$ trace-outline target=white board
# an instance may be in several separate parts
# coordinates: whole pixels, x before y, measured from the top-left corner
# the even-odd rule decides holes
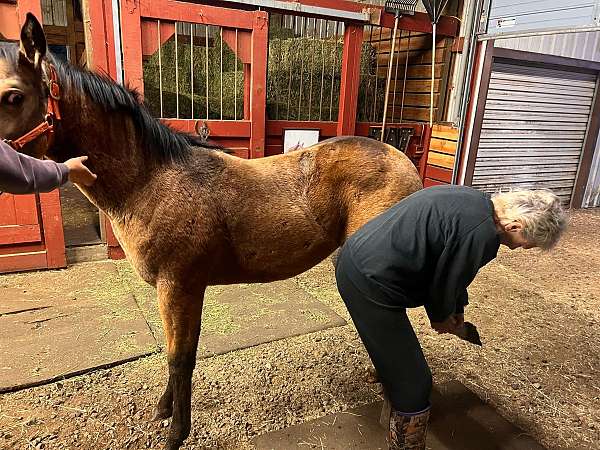
[[[284,153],[287,153],[291,150],[298,150],[302,148],[306,148],[318,143],[320,136],[320,130],[316,129],[286,129],[284,132]]]

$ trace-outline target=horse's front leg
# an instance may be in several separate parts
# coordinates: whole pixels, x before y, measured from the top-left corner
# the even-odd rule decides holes
[[[155,418],[166,418],[172,414],[172,421],[165,450],[177,450],[188,436],[191,428],[191,397],[192,373],[195,366],[197,348],[200,331],[201,315],[205,286],[195,288],[193,292],[189,292],[170,280],[161,280],[157,285],[157,290],[160,310],[165,332],[169,371],[169,379],[166,389],[157,406]]]

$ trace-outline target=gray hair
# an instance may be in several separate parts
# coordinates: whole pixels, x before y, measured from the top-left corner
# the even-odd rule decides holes
[[[544,250],[549,250],[555,246],[567,227],[567,215],[558,197],[549,190],[514,190],[493,195],[494,204],[498,206],[496,213],[501,223],[506,223],[518,220],[523,226],[523,235],[528,242]]]

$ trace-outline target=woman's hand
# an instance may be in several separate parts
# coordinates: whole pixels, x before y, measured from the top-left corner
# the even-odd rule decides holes
[[[83,164],[88,158],[86,155],[81,157],[73,158],[66,161],[65,164],[69,169],[69,180],[74,183],[83,185],[87,186],[91,186],[95,181],[98,176],[94,174]]]
[[[431,325],[434,330],[441,334],[448,333],[458,335],[460,334],[464,327],[464,314],[452,314],[446,319],[442,322],[431,322]]]

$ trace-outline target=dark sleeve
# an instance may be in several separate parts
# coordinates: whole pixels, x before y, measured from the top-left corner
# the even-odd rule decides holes
[[[7,192],[13,194],[28,194],[38,192],[49,192],[59,187],[68,181],[69,168],[64,164],[58,163],[51,161],[44,161],[19,153],[14,150],[7,144],[0,141],[0,192]]]
[[[467,288],[473,280],[480,268],[496,256],[498,245],[497,237],[486,227],[480,225],[453,245],[447,247],[439,258],[429,292],[429,298],[424,307],[431,322],[442,322],[451,315],[462,312],[468,301]]]
[[[468,304],[468,292],[466,288],[465,288],[463,292],[457,297],[457,301],[455,313],[458,314],[464,314],[464,309]]]

